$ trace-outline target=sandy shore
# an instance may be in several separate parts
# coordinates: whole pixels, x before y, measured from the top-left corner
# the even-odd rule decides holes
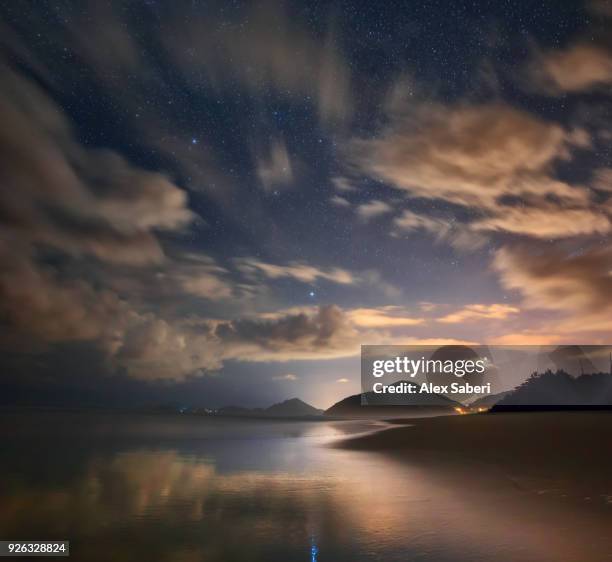
[[[596,496],[612,502],[612,412],[544,412],[540,413],[500,413],[441,417],[404,421],[410,424],[383,430],[379,432],[341,441],[337,446],[345,449],[382,452],[415,464],[424,463],[448,466],[482,466],[500,470],[520,486],[532,489],[553,489],[564,495]]]

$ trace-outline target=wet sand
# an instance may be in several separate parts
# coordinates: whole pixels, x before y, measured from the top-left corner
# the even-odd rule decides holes
[[[408,424],[345,440],[335,445],[344,449],[382,452],[415,464],[425,463],[431,466],[462,467],[467,471],[477,467],[479,478],[496,472],[522,489],[605,502],[612,504],[612,412],[540,412],[536,413],[492,413],[397,421],[393,423]]]

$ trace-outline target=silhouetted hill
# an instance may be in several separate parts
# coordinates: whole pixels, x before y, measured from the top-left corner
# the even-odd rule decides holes
[[[308,417],[319,417],[323,414],[323,410],[318,409],[297,398],[293,398],[271,406],[265,409],[259,408],[250,409],[245,407],[229,406],[221,408],[217,411],[216,415],[220,416],[237,417],[253,417],[262,418],[279,417],[288,418],[297,417],[301,418]]]
[[[350,396],[338,402],[325,411],[325,416],[348,418],[391,418],[422,417],[445,414],[454,413],[456,408],[463,405],[444,396],[436,394],[420,394],[416,395],[402,394],[392,394],[382,395],[371,392],[367,392],[364,397],[368,405],[362,405],[362,395],[358,394]],[[396,385],[401,385],[405,381],[398,381]],[[417,387],[416,383],[408,383]]]
[[[493,411],[569,409],[599,409],[612,407],[612,374],[604,373],[587,374],[576,377],[570,375],[564,371],[551,372],[551,370],[541,374],[535,373],[526,381],[498,402],[492,409]]]
[[[283,417],[300,416],[319,416],[323,414],[323,410],[318,409],[297,398],[293,398],[271,406],[265,410],[265,413],[270,416],[279,416]]]

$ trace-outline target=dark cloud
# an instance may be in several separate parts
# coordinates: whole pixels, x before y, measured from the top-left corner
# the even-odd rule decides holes
[[[54,267],[38,263],[33,256],[16,254],[15,248],[3,244],[0,253],[0,315],[5,334],[0,341],[4,350],[18,351],[30,354],[44,354],[59,344],[90,342],[106,358],[109,373],[121,369],[134,376],[147,379],[180,379],[201,369],[206,370],[220,367],[219,351],[214,349],[216,342],[202,323],[195,328],[184,320],[166,319],[122,298],[112,289],[96,287],[85,279],[75,279]]]
[[[588,8],[593,14],[607,17],[612,17],[612,2],[609,0],[592,0],[587,3]]]
[[[96,340],[103,346],[111,349],[129,313],[129,307],[110,291],[98,291],[83,280],[64,278],[54,267],[37,264],[27,252],[27,248],[21,247],[22,253],[15,252],[16,247],[3,242],[0,248],[0,267],[2,272],[0,284],[0,306],[2,321],[5,331],[5,343],[9,348],[15,346],[14,341],[20,342],[19,347],[35,349],[42,344],[65,341]]]
[[[243,347],[242,355],[262,359],[278,359],[328,357],[353,355],[358,347],[358,332],[343,311],[335,305],[321,307],[313,313],[300,312],[295,314],[287,314],[272,318],[241,319],[219,325],[214,333],[235,353]]]
[[[3,271],[0,294],[0,308],[7,333],[4,344],[15,349],[15,341],[25,351],[41,350],[60,342],[91,341],[131,373],[148,377],[180,377],[203,366],[209,368],[218,364],[197,347],[203,338],[193,336],[177,322],[171,322],[141,309],[104,284],[105,276],[95,275],[95,281],[74,275],[78,270],[70,265],[70,259],[92,257],[109,264],[128,264],[132,267],[162,262],[166,259],[158,233],[162,231],[180,231],[195,219],[188,207],[186,193],[162,174],[138,168],[113,151],[86,148],[76,140],[68,120],[54,102],[33,82],[4,65],[4,79],[0,88],[0,115],[5,125],[0,133],[1,182],[4,188],[0,197],[1,232],[0,267]],[[216,298],[228,293],[213,265],[208,264],[193,275],[193,270],[177,270],[176,282],[187,292]],[[45,263],[44,256],[50,249],[69,260],[62,265]],[[136,344],[144,339],[150,343],[146,346]]]
[[[177,230],[189,224],[194,217],[187,204],[187,194],[162,174],[141,169],[131,165],[121,156],[109,150],[87,149],[75,140],[69,123],[60,110],[34,83],[18,75],[5,65],[0,90],[0,117],[4,124],[0,136],[0,180],[4,188],[0,197],[0,209],[5,235],[36,244],[44,244],[74,255],[92,255],[102,260],[135,264],[163,260],[163,251],[156,235],[155,230]]]

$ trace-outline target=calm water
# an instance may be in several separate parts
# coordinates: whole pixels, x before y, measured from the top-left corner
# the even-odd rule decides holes
[[[348,435],[378,429],[373,423],[304,423],[224,421],[180,417],[64,414],[0,415],[2,446],[0,457],[0,539],[71,540],[71,559],[87,561],[240,561],[430,561],[525,560],[577,562],[612,559],[612,504],[601,498],[570,498],[556,489],[525,489],[498,469],[464,463],[450,467],[417,459],[402,462],[380,454],[339,450],[328,445]]]

